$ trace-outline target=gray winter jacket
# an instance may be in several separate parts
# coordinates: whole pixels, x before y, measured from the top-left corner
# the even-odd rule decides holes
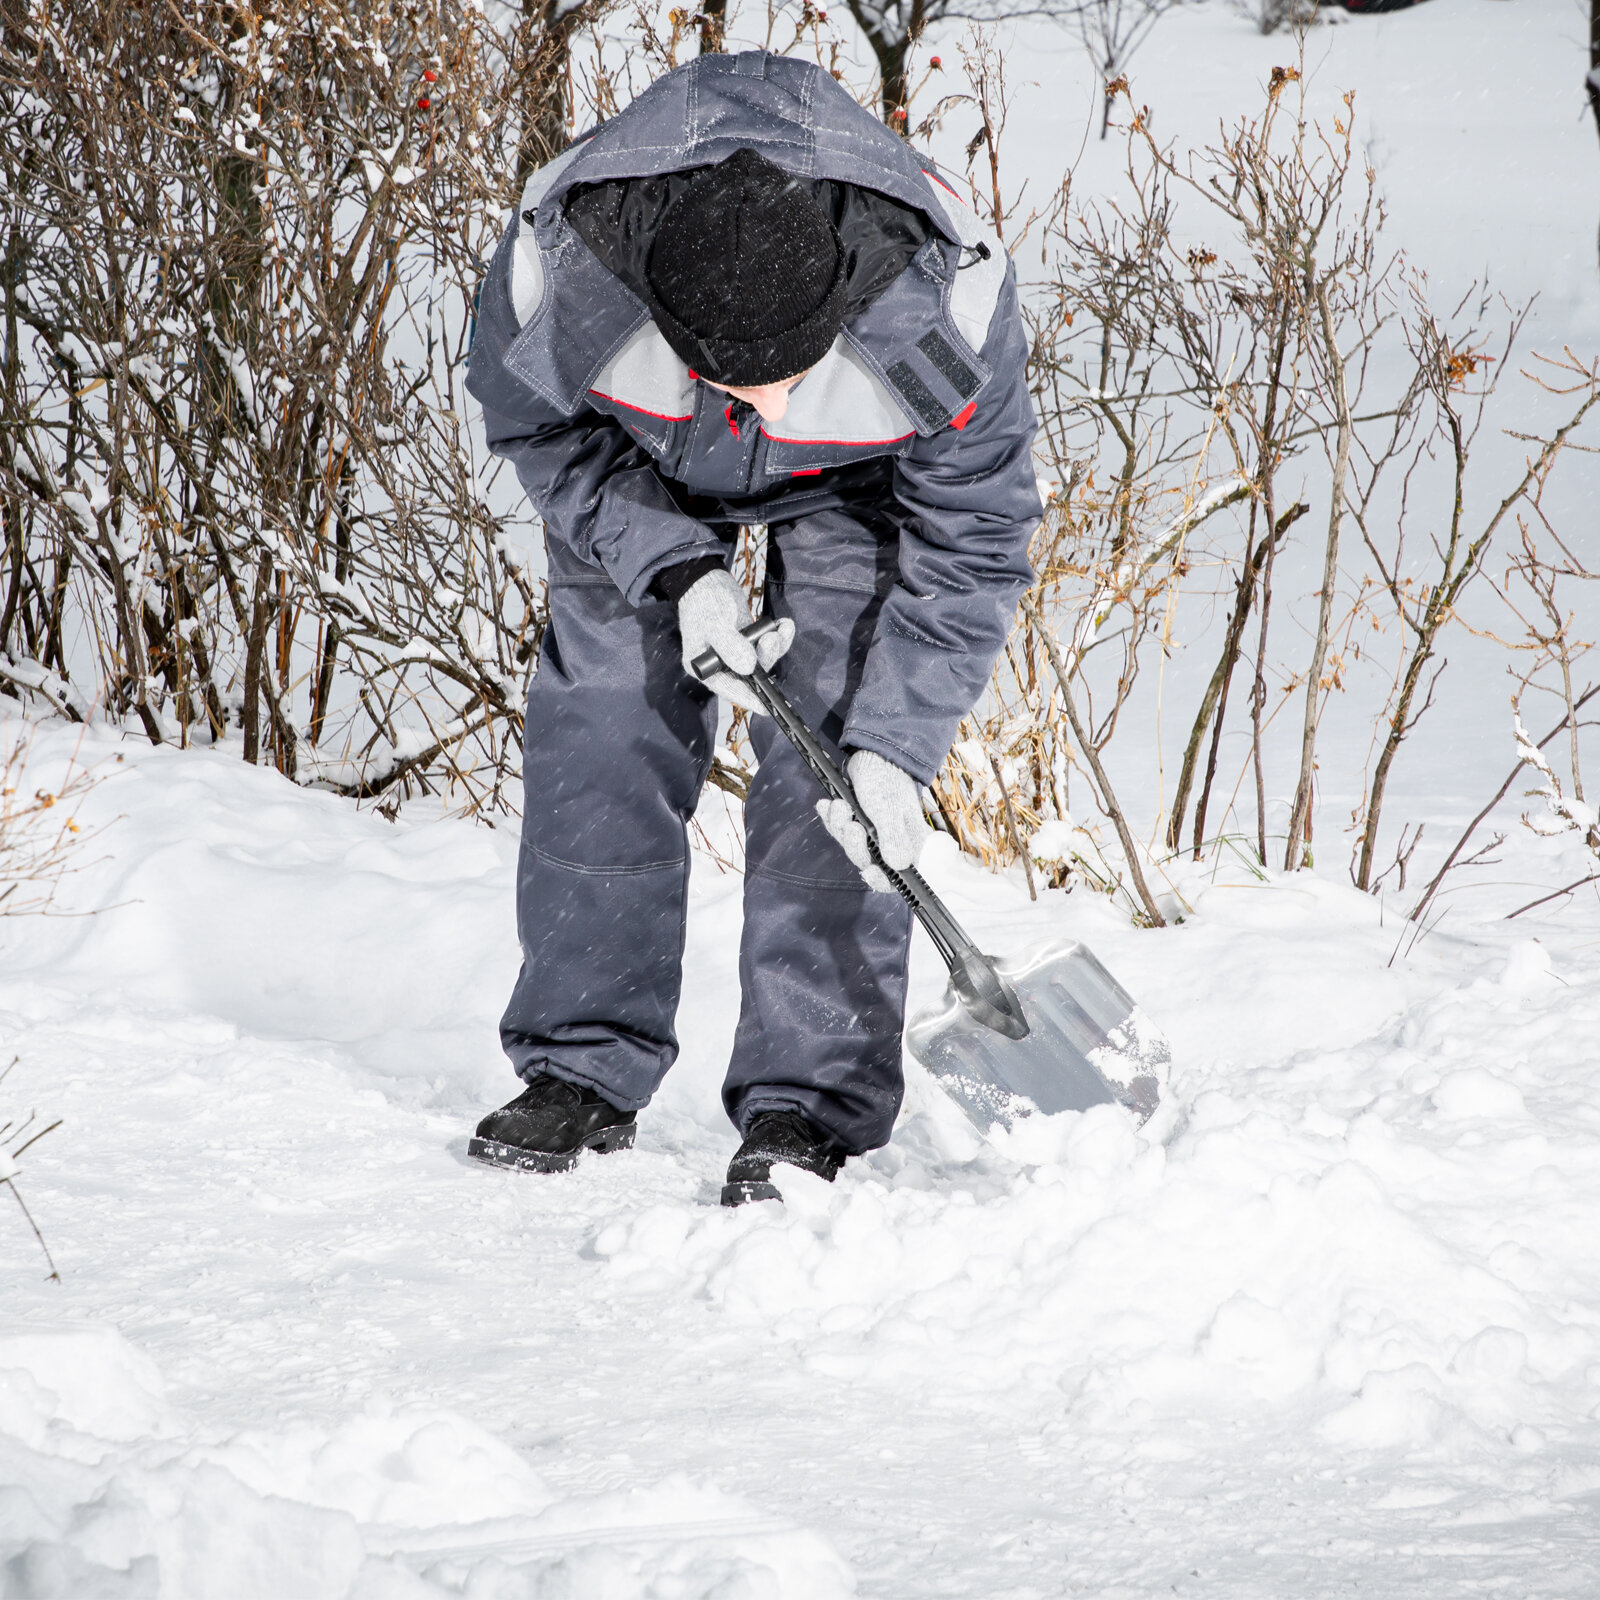
[[[662,79],[531,177],[484,283],[467,387],[483,407],[489,448],[512,462],[550,537],[606,572],[633,606],[648,602],[653,581],[668,568],[727,550],[717,525],[785,520],[868,496],[888,502],[901,528],[898,579],[882,610],[842,742],[877,752],[928,782],[944,758],[960,719],[980,698],[1029,571],[1026,548],[1041,511],[1030,449],[1036,425],[1024,380],[1027,351],[1012,268],[1000,244],[918,156],[811,63],[754,52],[700,57]],[[718,162],[746,146],[796,174],[869,188],[924,214],[932,230],[909,266],[847,325],[827,357],[793,390],[787,415],[776,425],[729,417],[726,395],[698,381],[657,330],[642,300],[585,245],[564,214],[564,198],[577,185],[675,172]]]

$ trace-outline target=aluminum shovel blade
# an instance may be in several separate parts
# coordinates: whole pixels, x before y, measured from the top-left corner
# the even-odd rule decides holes
[[[1169,1043],[1093,954],[1076,941],[1057,941],[997,966],[1022,1004],[1030,1027],[1024,1038],[1006,1037],[974,1018],[952,988],[941,1004],[914,1017],[906,1032],[907,1047],[984,1131],[1029,1114],[1079,1110],[1114,1101],[1123,1104],[1143,1122],[1156,1109],[1170,1058]]]

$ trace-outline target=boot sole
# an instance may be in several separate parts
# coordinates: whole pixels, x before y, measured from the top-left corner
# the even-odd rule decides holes
[[[782,1202],[783,1198],[778,1188],[770,1182],[756,1181],[727,1183],[722,1189],[721,1204],[726,1207],[736,1207],[747,1203],[772,1200]]]
[[[635,1122],[599,1129],[582,1140],[576,1148],[562,1152],[537,1151],[476,1136],[469,1140],[467,1152],[470,1157],[492,1166],[539,1173],[553,1173],[571,1170],[585,1151],[603,1154],[628,1149],[634,1145],[637,1129]]]

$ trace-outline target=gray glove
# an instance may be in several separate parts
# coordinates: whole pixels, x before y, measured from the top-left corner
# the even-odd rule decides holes
[[[918,782],[895,764],[871,751],[857,751],[850,755],[845,770],[862,809],[873,826],[884,862],[898,871],[914,866],[929,830],[923,810]],[[871,861],[867,833],[844,800],[825,799],[817,803],[817,812],[828,832],[839,843],[870,889],[879,892],[895,892],[886,875]]]
[[[751,690],[732,674],[748,674],[757,663],[769,670],[791,646],[795,632],[793,620],[785,619],[753,645],[740,631],[752,622],[744,590],[728,571],[718,568],[701,577],[678,599],[677,608],[684,670],[694,678],[692,661],[710,647],[732,671],[714,674],[704,682],[717,694],[754,714],[764,714],[764,709]]]

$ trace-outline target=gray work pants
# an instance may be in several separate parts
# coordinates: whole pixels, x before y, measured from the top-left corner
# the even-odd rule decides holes
[[[592,1088],[624,1110],[645,1106],[675,1058],[689,869],[686,829],[709,769],[716,722],[716,700],[684,673],[673,604],[629,606],[608,577],[552,541],[550,552],[550,622],[529,696],[524,749],[525,804],[516,908],[524,963],[500,1027],[504,1047],[520,1077],[545,1072]],[[901,1044],[911,914],[897,895],[870,893],[814,812],[822,789],[768,718],[751,730],[759,765],[746,806],[746,868],[740,972],[742,1006],[723,1098],[741,1133],[761,1110],[797,1109],[853,1154],[887,1142],[902,1098]],[[803,716],[835,754],[881,603],[897,571],[897,527],[886,515],[828,510],[769,529],[767,608],[796,622],[796,641],[774,674]]]

